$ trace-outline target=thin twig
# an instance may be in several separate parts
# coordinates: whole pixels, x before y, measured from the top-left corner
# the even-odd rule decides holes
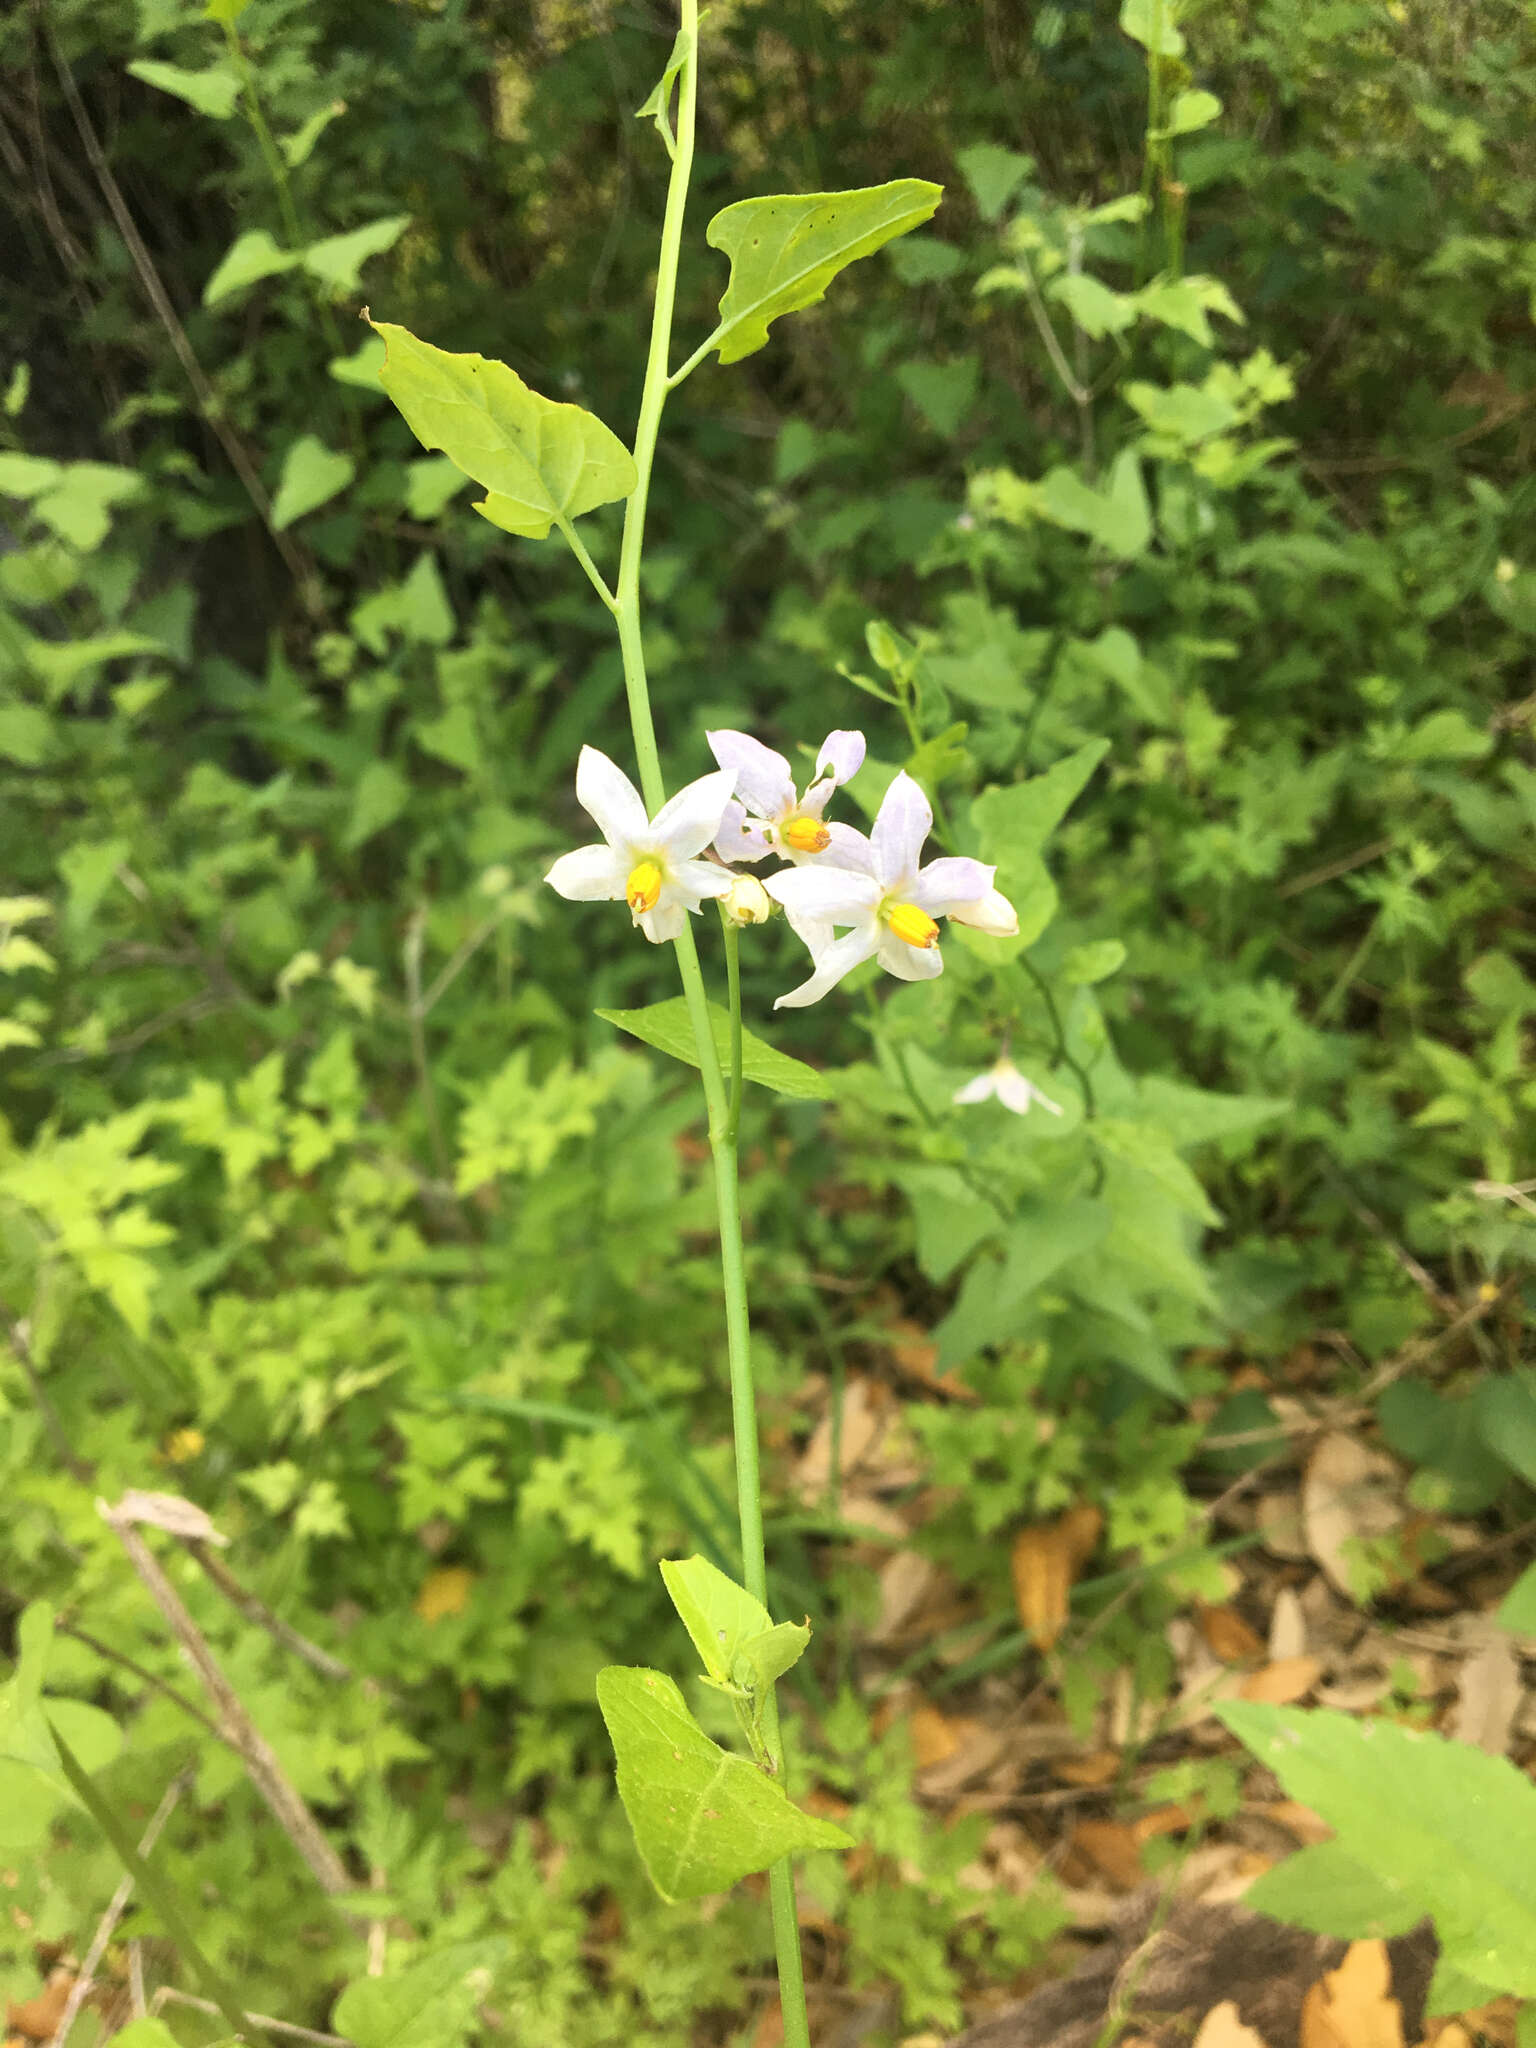
[[[105,1659],[121,1666],[161,1693],[202,1726],[214,1739],[228,1741],[223,1730],[198,1706],[178,1689],[126,1654],[108,1645],[87,1631],[74,1624],[61,1620],[54,1623],[57,1631],[78,1641]]]
[[[226,1738],[236,1747],[258,1792],[324,1891],[333,1896],[354,1890],[344,1865],[283,1770],[274,1751],[258,1729],[212,1653],[208,1643],[127,1513],[98,1500],[98,1511],[117,1536],[135,1570],[162,1613],[218,1708]]]
[[[0,1300],[0,1321],[4,1322],[10,1347],[28,1381],[36,1404],[62,1463],[74,1478],[82,1484],[89,1484],[94,1476],[94,1469],[76,1456],[61,1417],[46,1390],[31,1354],[29,1325],[27,1319],[18,1320]]]
[[[133,1877],[125,1872],[100,1920],[71,1988],[51,2043],[51,2048],[64,2048],[75,2019],[92,1987],[93,1976],[133,1892]],[[138,1854],[141,1859],[148,1857],[189,1781],[188,1774],[183,1773],[167,1787],[138,1844]]]
[[[412,1057],[426,1113],[431,1144],[439,1178],[451,1184],[453,1176],[425,1039],[425,1017],[421,973],[427,913],[419,907],[409,918],[403,950],[403,960],[407,989],[407,1015]]]
[[[252,2024],[305,2043],[317,2044],[317,2048],[354,2048],[354,2044],[346,2037],[323,2032],[248,2010],[243,2017]],[[150,2008],[152,2016],[164,2004],[172,2002],[216,2017],[219,2008],[211,2002],[169,1986],[162,1986],[155,1992]]]
[[[277,1642],[307,1663],[323,1677],[336,1682],[349,1681],[353,1675],[349,1667],[312,1642],[273,1611],[253,1592],[241,1584],[206,1543],[195,1538],[183,1537],[183,1544],[214,1584],[244,1616],[266,1630]]]

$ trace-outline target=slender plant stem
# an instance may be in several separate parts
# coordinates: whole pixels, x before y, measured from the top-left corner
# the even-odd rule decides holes
[[[730,1023],[729,1053],[730,1077],[727,1134],[733,1147],[738,1143],[743,1077],[743,1047],[739,955],[739,929],[729,916],[722,913],[722,920],[727,970],[728,1004]]]
[[[628,501],[617,578],[611,602],[618,633],[641,791],[653,816],[666,797],[648,690],[640,612],[640,570],[649,487],[662,413],[671,380],[668,369],[679,257],[696,132],[698,0],[680,0],[681,28],[689,52],[679,74],[677,120],[659,254],[647,364],[633,451],[638,481]],[[691,923],[674,943],[698,1057],[707,1108],[718,1216],[744,1581],[748,1592],[766,1605],[767,1587],[755,1401],[739,1200],[736,1119],[740,1088],[739,997],[734,949],[727,940],[733,999],[732,1092],[728,1098]],[[770,1870],[770,1891],[786,2048],[810,2048],[792,1870],[787,1858]],[[770,1688],[763,1701],[762,1729],[773,1768],[782,1779],[783,1754],[776,1700]],[[600,579],[585,561],[590,579],[603,595]]]
[[[111,1845],[143,1897],[153,1906],[169,1933],[214,2000],[226,2024],[237,2038],[246,2038],[250,2023],[241,2016],[239,2001],[203,1953],[187,1921],[175,1891],[140,1854],[137,1845],[110,1803],[103,1797],[55,1724],[49,1727],[66,1778]]]

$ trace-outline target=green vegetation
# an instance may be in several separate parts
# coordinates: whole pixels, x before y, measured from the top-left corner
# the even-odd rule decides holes
[[[806,963],[783,920],[741,931],[743,1194],[769,1570],[746,1648],[807,1617],[803,1657],[716,1671],[656,1563],[752,1581],[738,1536],[714,1206],[691,1060],[731,1065],[728,1015],[692,1027],[671,963],[610,904],[562,904],[542,876],[589,833],[570,791],[583,742],[633,768],[622,657],[594,581],[615,592],[681,66],[670,10],[625,6],[62,0],[0,21],[0,137],[18,216],[0,380],[0,1482],[3,1486],[0,1991],[32,1997],[41,1954],[83,1951],[151,1814],[178,1788],[125,1928],[150,1937],[156,1980],[381,2048],[504,2040],[640,2048],[752,2040],[773,1948],[756,1882],[693,1904],[657,1897],[616,1792],[596,1675],[610,1665],[686,1674],[689,1738],[754,1755],[776,1676],[805,1841],[799,1875],[812,1999],[887,1994],[886,2035],[961,2026],[973,1995],[1041,1960],[1065,1916],[1056,1886],[975,1888],[989,1818],[921,1795],[900,1685],[965,1706],[996,1682],[1052,1693],[1081,1734],[1115,1687],[1154,1719],[1177,1683],[1167,1624],[1227,1590],[1213,1498],[1296,1457],[1289,1372],[1408,1468],[1415,1556],[1357,1541],[1354,1594],[1381,1617],[1458,1517],[1507,1565],[1505,1626],[1536,1634],[1536,1368],[1520,1347],[1533,1287],[1531,646],[1536,626],[1531,364],[1536,38],[1520,1],[1357,0],[980,6],[732,0],[710,11],[666,414],[636,590],[667,786],[709,770],[705,731],[750,730],[807,778],[829,727],[869,736],[837,815],[865,827],[902,768],[933,800],[936,850],[995,863],[1019,935],[945,927],[941,979],[899,986],[866,965],[815,1008],[773,1012]],[[1013,1536],[1068,1509],[1100,1517],[1049,1658],[1008,1570]],[[959,1600],[899,1651],[878,1631],[875,1568],[894,1549],[926,1559]],[[860,1383],[899,1406],[903,1445],[883,1490],[839,1485],[837,1443]],[[1350,1813],[1330,1873],[1363,1926],[1393,1871]],[[470,492],[450,408],[491,382],[497,439]],[[225,2038],[228,2022],[175,2003],[124,2035],[154,2048]],[[443,384],[418,416],[390,383],[383,336]],[[1437,1856],[1410,1814],[1409,1903],[1483,1913],[1426,1891]],[[1455,1961],[1470,1984],[1528,1992],[1519,1964],[1480,1972],[1468,1938]],[[697,928],[714,996],[726,985],[713,912]],[[1355,1769],[1319,1716],[1317,1773]],[[239,1711],[186,1662],[194,1631]],[[1231,1722],[1261,1750],[1273,1708]],[[1038,1092],[1019,1115],[1003,1058]]]

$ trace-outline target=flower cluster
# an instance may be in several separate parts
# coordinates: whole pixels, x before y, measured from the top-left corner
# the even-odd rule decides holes
[[[1016,913],[995,886],[995,868],[968,857],[943,857],[921,864],[922,849],[934,819],[920,786],[903,771],[892,780],[869,835],[823,817],[831,795],[863,764],[866,743],[860,732],[833,731],[820,749],[813,778],[801,793],[786,759],[745,733],[718,730],[706,736],[720,768],[677,792],[652,820],[627,775],[590,745],[580,752],[576,794],[603,834],[604,842],[570,852],[554,862],[545,879],[567,899],[627,901],[634,921],[653,942],[676,938],[707,898],[724,898],[727,913],[743,924],[761,921],[772,898],[811,953],[812,974],[778,999],[775,1007],[802,1007],[817,1001],[863,961],[874,956],[885,970],[901,980],[926,980],[941,974],[940,919],[952,919],[1004,937],[1018,931]],[[771,857],[787,864],[759,881],[733,865]]]

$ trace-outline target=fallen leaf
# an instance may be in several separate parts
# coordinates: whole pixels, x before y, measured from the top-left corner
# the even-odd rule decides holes
[[[960,1746],[962,1738],[957,1726],[936,1707],[927,1702],[920,1702],[907,1718],[914,1759],[919,1769],[942,1762],[953,1755]]]
[[[1419,2044],[1419,2048],[1472,2048],[1472,2037],[1460,2020],[1444,2021]]]
[[[1133,1828],[1119,1821],[1088,1819],[1077,1822],[1067,1844],[1069,1860],[1073,1852],[1090,1866],[1092,1874],[1106,1878],[1119,1891],[1132,1891],[1145,1875],[1141,1859],[1141,1840]]]
[[[1401,2008],[1391,1994],[1391,1963],[1385,1942],[1378,1939],[1352,1943],[1340,1965],[1308,1989],[1303,2001],[1300,2025],[1300,2048],[1404,2048]]]
[[[1238,1695],[1245,1700],[1280,1705],[1290,1704],[1304,1697],[1316,1684],[1322,1672],[1322,1661],[1313,1656],[1299,1656],[1269,1663],[1242,1680]]]
[[[7,2026],[25,2041],[51,2041],[62,2017],[74,1982],[72,1972],[59,1970],[52,1974],[45,1989],[32,1999],[7,2005]]]
[[[464,1567],[450,1565],[430,1573],[423,1582],[414,1603],[414,1611],[421,1620],[431,1624],[442,1618],[464,1612],[476,1580],[476,1574]]]
[[[934,1562],[917,1551],[906,1549],[892,1552],[879,1572],[880,1610],[867,1639],[874,1644],[883,1645],[897,1639],[938,1582],[940,1574]]]
[[[1480,1649],[1462,1666],[1457,1682],[1457,1698],[1447,1731],[1453,1738],[1502,1757],[1508,1751],[1512,1729],[1524,1697],[1519,1661],[1510,1638],[1501,1631],[1492,1631]]]
[[[845,1383],[840,1410],[839,1477],[840,1486],[857,1469],[883,1430],[893,1398],[888,1389],[860,1374],[852,1374]],[[833,1412],[830,1406],[818,1422],[793,1472],[793,1486],[802,1500],[815,1503],[827,1492],[832,1476],[833,1446]]]
[[[1212,2008],[1206,2015],[1195,2036],[1193,2048],[1269,2048],[1262,2036],[1242,2023],[1236,2002],[1228,2000]]]
[[[922,1326],[907,1318],[896,1317],[884,1326],[881,1334],[889,1347],[893,1364],[899,1372],[926,1387],[968,1405],[977,1405],[981,1395],[960,1378],[953,1367],[940,1372],[937,1365],[939,1347]]]
[[[1309,1635],[1305,1611],[1294,1587],[1282,1587],[1276,1595],[1271,1613],[1268,1646],[1269,1660],[1279,1663],[1308,1653]]]
[[[112,1526],[149,1525],[169,1533],[222,1547],[227,1546],[229,1539],[220,1534],[204,1509],[192,1502],[172,1494],[128,1489],[114,1508],[99,1499],[96,1504],[100,1516]]]
[[[1308,1550],[1340,1593],[1352,1601],[1357,1601],[1352,1556],[1362,1542],[1387,1535],[1401,1524],[1397,1469],[1391,1460],[1343,1432],[1333,1432],[1321,1438],[1308,1461],[1301,1490],[1302,1519]]]
[[[1011,1549],[1011,1567],[1019,1617],[1041,1650],[1050,1650],[1058,1640],[1067,1621],[1072,1583],[1096,1546],[1102,1526],[1101,1510],[1082,1502],[1049,1523],[1032,1525],[1018,1533]]]
[[[1212,1605],[1198,1601],[1196,1608],[1196,1620],[1202,1636],[1213,1654],[1225,1664],[1240,1664],[1263,1656],[1265,1645],[1249,1623],[1231,1605]]]
[[[1093,1788],[1109,1784],[1118,1774],[1121,1767],[1121,1753],[1107,1749],[1090,1752],[1080,1756],[1062,1758],[1053,1765],[1053,1775],[1067,1784],[1080,1787]]]
[[[1260,1535],[1266,1549],[1278,1557],[1299,1561],[1310,1555],[1304,1531],[1300,1503],[1293,1491],[1263,1495],[1256,1503],[1255,1516]]]

